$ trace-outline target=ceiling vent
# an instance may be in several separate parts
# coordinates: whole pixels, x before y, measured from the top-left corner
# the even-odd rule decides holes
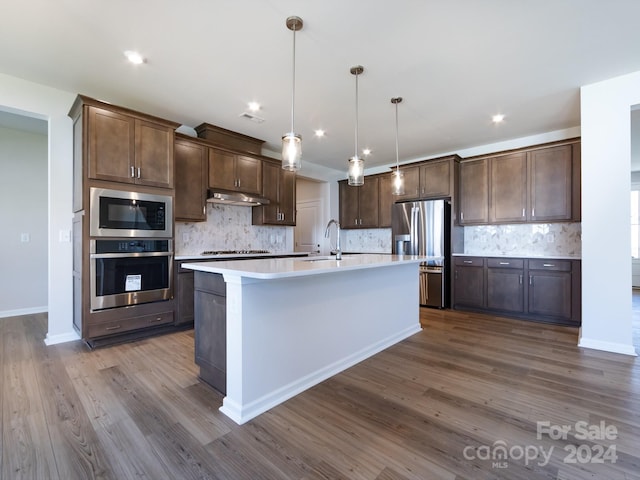
[[[258,123],[263,123],[264,119],[260,117],[249,112],[244,112],[239,115],[241,118],[245,118],[255,122]]]

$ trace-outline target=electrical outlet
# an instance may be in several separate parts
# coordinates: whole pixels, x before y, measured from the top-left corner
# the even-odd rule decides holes
[[[30,242],[30,234],[28,233],[21,233],[20,237],[20,241],[23,243],[25,243]]]

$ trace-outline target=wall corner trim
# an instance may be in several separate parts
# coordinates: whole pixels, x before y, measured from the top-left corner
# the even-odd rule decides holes
[[[44,343],[48,346],[78,340],[80,340],[80,337],[74,329],[70,332],[60,334],[52,335],[47,334]]]

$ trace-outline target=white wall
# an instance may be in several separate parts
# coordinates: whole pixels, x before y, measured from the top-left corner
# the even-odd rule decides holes
[[[76,95],[6,75],[0,74],[0,105],[4,110],[48,120],[48,304],[48,323],[47,344],[78,338],[72,326],[72,245],[70,241],[60,241],[60,232],[70,233],[72,226],[72,121],[67,115]]]
[[[2,227],[0,238],[0,285],[2,285],[0,297],[0,317],[19,315],[47,311],[47,222],[47,135],[40,134],[0,127],[0,169],[3,173],[0,177],[0,223]]]
[[[630,204],[629,200],[630,184],[630,110],[633,105],[640,104],[640,72],[581,87],[582,169],[582,322],[579,346],[635,355],[632,333],[630,238]]]

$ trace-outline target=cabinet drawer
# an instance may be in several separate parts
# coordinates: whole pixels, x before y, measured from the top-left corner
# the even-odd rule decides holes
[[[524,269],[524,259],[502,258],[487,258],[487,266],[490,268],[501,268]]]
[[[128,318],[92,324],[88,328],[89,332],[88,337],[93,338],[116,334],[144,328],[149,328],[161,325],[168,324],[173,322],[173,312],[169,311],[156,314],[146,315],[138,317]]]
[[[529,259],[529,270],[541,270],[564,271],[571,271],[571,261],[569,260],[534,259]]]
[[[226,296],[226,285],[222,274],[221,274],[199,272],[195,271],[194,286],[195,290],[200,290],[224,296]]]
[[[454,257],[454,265],[459,266],[471,266],[484,267],[484,257]]]

